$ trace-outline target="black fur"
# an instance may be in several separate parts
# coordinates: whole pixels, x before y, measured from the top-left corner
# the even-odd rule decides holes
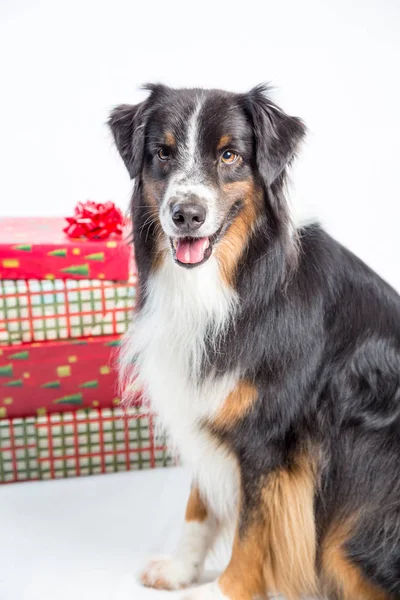
[[[357,525],[347,545],[348,556],[371,582],[400,599],[400,299],[397,293],[349,251],[342,247],[317,225],[305,227],[294,238],[287,229],[289,220],[283,190],[287,168],[304,134],[303,122],[286,115],[266,98],[264,88],[256,88],[248,94],[238,95],[215,91],[208,92],[216,120],[204,125],[204,136],[213,137],[217,121],[226,119],[227,107],[232,107],[233,128],[241,134],[248,167],[256,176],[265,198],[265,213],[249,240],[239,266],[235,285],[240,298],[240,312],[226,333],[215,343],[210,343],[204,365],[205,374],[211,367],[223,373],[239,366],[243,376],[255,384],[260,395],[251,412],[234,431],[221,430],[217,433],[229,444],[239,458],[245,502],[248,512],[256,500],[258,485],[262,476],[281,466],[290,467],[292,459],[302,447],[318,448],[320,460],[320,484],[314,501],[320,542],[331,524],[359,514]],[[111,125],[120,151],[132,177],[138,175],[133,200],[135,247],[143,293],[151,265],[155,231],[151,225],[144,236],[142,229],[145,218],[141,190],[143,173],[151,170],[145,156],[164,120],[179,134],[192,107],[194,91],[173,91],[158,86],[153,88],[149,100],[135,108],[116,110],[111,118]]]

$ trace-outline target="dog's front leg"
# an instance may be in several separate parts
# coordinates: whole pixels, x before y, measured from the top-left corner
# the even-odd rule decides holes
[[[264,577],[264,561],[263,534],[262,530],[263,524],[255,519],[248,520],[241,510],[241,523],[237,525],[231,559],[228,566],[221,576],[214,582],[202,586],[185,595],[183,600],[254,600],[266,597],[266,593]]]
[[[198,580],[208,551],[214,542],[217,531],[217,521],[207,508],[201,497],[197,487],[193,484],[187,506],[182,534],[177,550],[172,556],[155,558],[149,562],[141,575],[141,581],[145,586],[160,589],[174,590],[183,588]]]

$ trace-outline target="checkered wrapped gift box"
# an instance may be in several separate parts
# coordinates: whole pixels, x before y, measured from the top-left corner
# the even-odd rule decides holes
[[[138,406],[124,411],[119,408],[58,413],[43,416],[0,420],[0,483],[8,483],[69,477],[168,466],[172,461],[166,450],[165,441],[155,433],[154,416],[142,406]]]
[[[72,279],[62,280],[0,280],[0,346],[5,345],[63,339],[80,338],[101,335],[122,334],[126,331],[136,301],[136,274],[131,274],[129,282],[119,282],[96,280],[76,280]]]

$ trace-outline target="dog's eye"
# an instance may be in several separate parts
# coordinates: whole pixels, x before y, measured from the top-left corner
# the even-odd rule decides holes
[[[226,150],[222,155],[221,157],[221,161],[226,164],[232,164],[237,161],[238,157],[240,156],[236,153],[230,150]]]
[[[170,154],[169,150],[165,148],[162,148],[158,150],[157,155],[160,160],[165,161],[169,160],[170,158]]]

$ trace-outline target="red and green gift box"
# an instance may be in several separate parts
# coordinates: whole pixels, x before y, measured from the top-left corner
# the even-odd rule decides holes
[[[57,218],[23,219],[0,218],[0,483],[16,481],[77,475],[158,465],[164,462],[165,448],[161,441],[155,439],[151,416],[141,404],[138,389],[135,407],[124,413],[118,406],[117,378],[114,365],[120,338],[129,325],[136,299],[136,275],[133,257],[121,227],[115,220],[118,215],[113,204],[97,205],[91,202],[78,206],[75,217],[67,220]],[[81,428],[85,425],[95,432],[93,438],[83,436]],[[64,445],[65,438],[72,435],[72,447]],[[106,441],[110,436],[107,423],[111,423],[111,441]],[[71,232],[81,238],[70,238]],[[104,219],[108,214],[111,224]],[[61,438],[62,448],[57,448]]]
[[[82,410],[41,416],[0,420],[0,483],[52,479],[168,466],[172,462],[165,445],[165,440],[156,433],[153,414],[143,406],[136,406],[124,411],[120,408]]]
[[[29,344],[0,347],[0,418],[9,418],[48,414],[82,408],[108,408],[119,404],[117,393],[116,373],[114,365],[116,350],[119,344],[119,336],[100,336],[85,339],[53,342],[36,342]]]
[[[65,218],[0,218],[0,279],[32,279],[49,280],[74,278],[73,279],[124,281],[128,280],[130,264],[130,250],[123,235],[112,234],[104,240],[93,240],[85,237],[71,238],[65,232]]]
[[[38,341],[77,338],[98,335],[121,334],[125,332],[135,303],[136,279],[131,251],[123,236],[111,236],[105,240],[71,239],[63,232],[64,220],[57,218],[35,219],[6,219],[0,219],[0,344],[24,343]]]

